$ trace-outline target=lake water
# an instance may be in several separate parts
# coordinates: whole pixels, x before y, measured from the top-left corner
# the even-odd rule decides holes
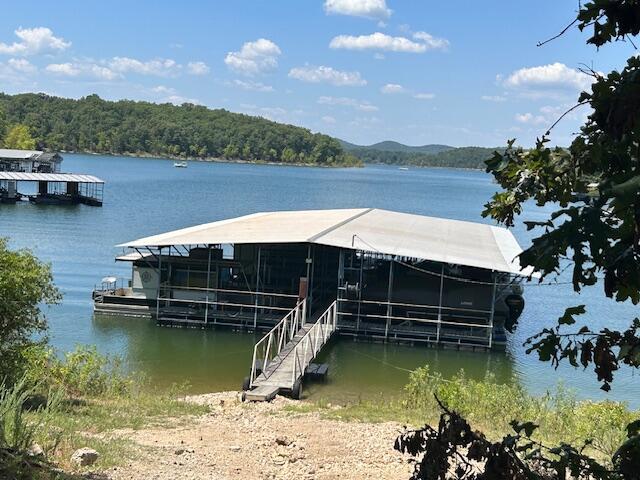
[[[483,206],[497,187],[484,172],[441,169],[412,169],[407,171],[392,167],[375,166],[358,169],[325,169],[261,165],[190,162],[187,169],[175,169],[170,160],[78,155],[65,155],[63,171],[97,175],[106,181],[103,207],[72,206],[0,205],[0,236],[9,236],[11,247],[27,247],[52,264],[55,280],[65,296],[61,304],[48,310],[51,343],[62,352],[73,349],[76,344],[95,344],[101,352],[121,355],[132,368],[145,372],[154,384],[165,387],[177,382],[188,382],[194,392],[237,389],[248,371],[255,336],[219,330],[213,331],[161,328],[150,321],[127,318],[92,318],[91,290],[106,275],[128,276],[130,265],[114,263],[118,243],[178,228],[266,210],[374,207],[463,220],[490,222],[480,216]],[[593,326],[625,327],[639,310],[630,304],[619,305],[605,298],[599,288],[576,295],[569,285],[528,287],[525,292],[526,306],[516,333],[510,336],[506,353],[477,353],[337,340],[323,356],[330,365],[328,382],[308,386],[305,395],[337,401],[399,394],[408,377],[407,370],[429,363],[431,369],[448,377],[463,368],[469,376],[481,378],[490,371],[500,380],[521,382],[531,393],[542,393],[557,386],[559,380],[582,398],[626,400],[634,407],[640,407],[640,381],[629,368],[617,374],[612,393],[602,393],[593,373],[562,366],[556,373],[550,366],[525,353],[522,341],[545,326],[551,326],[568,305],[587,304],[588,313],[585,317]],[[523,218],[541,221],[552,210],[529,207]],[[522,246],[526,246],[532,235],[519,225],[513,232]]]

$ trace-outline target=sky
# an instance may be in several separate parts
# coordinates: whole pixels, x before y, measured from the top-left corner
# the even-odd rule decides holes
[[[110,100],[129,99],[178,104],[190,102],[294,124],[362,145],[390,139],[411,145],[498,146],[515,137],[520,145],[529,146],[565,111],[575,104],[580,91],[589,88],[592,79],[578,69],[585,64],[599,73],[621,68],[635,51],[630,43],[620,42],[597,50],[585,44],[587,33],[573,29],[555,41],[538,48],[537,42],[555,35],[576,16],[577,0],[516,1],[354,0],[113,1],[107,2],[68,1],[38,2],[23,0],[3,9],[0,18],[0,90],[6,93],[39,92],[76,99],[93,93]],[[584,107],[571,113],[552,131],[552,143],[567,146],[589,112]]]

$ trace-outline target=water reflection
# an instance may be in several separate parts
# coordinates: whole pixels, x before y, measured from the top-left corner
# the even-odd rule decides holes
[[[222,328],[204,330],[163,327],[157,327],[152,320],[100,315],[95,315],[93,321],[96,334],[124,340],[121,351],[131,369],[144,371],[154,386],[166,388],[174,384],[188,382],[193,393],[200,393],[216,390],[237,390],[249,371],[254,344],[258,337],[254,334]],[[360,398],[391,397],[401,394],[404,386],[408,382],[409,371],[428,364],[431,371],[439,373],[446,379],[463,369],[469,378],[482,379],[490,371],[500,383],[512,381],[514,376],[513,362],[509,356],[499,352],[477,352],[446,350],[424,346],[356,342],[348,338],[336,338],[317,360],[329,364],[329,376],[325,382],[305,385],[305,394],[313,398],[325,398],[334,401],[356,400]]]

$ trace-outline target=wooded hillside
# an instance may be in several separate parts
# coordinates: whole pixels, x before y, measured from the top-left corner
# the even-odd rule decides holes
[[[315,134],[304,128],[277,123],[266,119],[190,104],[180,106],[123,100],[115,102],[103,100],[94,94],[78,100],[29,93],[16,95],[0,94],[0,110],[4,110],[7,124],[25,124],[35,139],[37,148],[59,151],[90,152],[116,154],[145,154],[159,156],[206,158],[334,166],[360,165],[360,161],[345,151],[337,140],[322,134]]]

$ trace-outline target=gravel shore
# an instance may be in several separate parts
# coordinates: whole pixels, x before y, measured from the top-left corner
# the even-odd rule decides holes
[[[129,464],[102,473],[109,479],[117,480],[158,479],[205,479],[214,480],[247,478],[254,479],[409,479],[412,467],[405,458],[393,449],[394,440],[403,428],[397,423],[370,424],[322,419],[318,413],[298,413],[287,411],[284,407],[294,401],[279,396],[270,403],[241,403],[237,392],[225,392],[188,397],[184,400],[210,405],[210,414],[190,419],[177,425],[169,425],[119,433],[141,446],[139,458]]]

